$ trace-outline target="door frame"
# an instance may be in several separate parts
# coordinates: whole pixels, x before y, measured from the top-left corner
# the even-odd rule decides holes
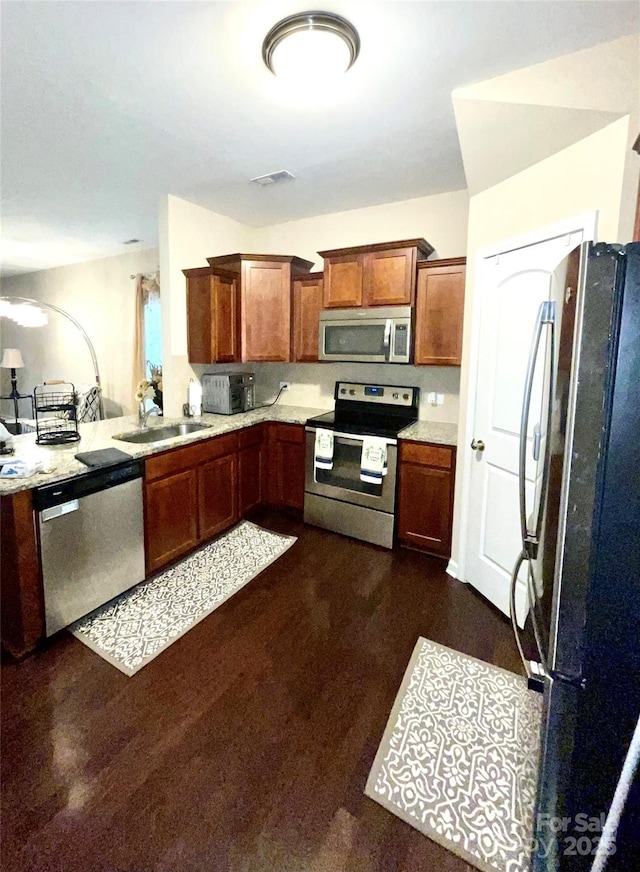
[[[478,358],[480,343],[480,325],[487,259],[494,256],[509,253],[513,250],[537,244],[556,237],[583,230],[583,241],[597,241],[598,210],[578,214],[571,218],[536,229],[527,233],[489,244],[478,249],[475,256],[474,290],[471,317],[471,335],[468,362],[468,387],[464,418],[458,429],[457,475],[461,475],[458,548],[454,558],[453,553],[447,567],[447,574],[467,584],[466,571],[466,558],[469,521],[469,503],[471,487],[472,452],[466,450],[474,436],[478,371]]]

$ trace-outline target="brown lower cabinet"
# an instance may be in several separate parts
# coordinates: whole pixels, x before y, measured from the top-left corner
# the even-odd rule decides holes
[[[263,502],[263,481],[265,474],[265,447],[264,430],[266,425],[259,425],[240,431],[239,436],[238,467],[237,466],[239,511],[240,517],[244,517],[253,509]]]
[[[305,429],[300,425],[269,423],[268,431],[267,502],[276,506],[285,506],[302,511],[304,506],[305,452]]]
[[[400,447],[397,537],[401,545],[445,557],[450,556],[453,513],[453,495],[456,451],[453,447],[400,440]]]
[[[230,527],[263,502],[302,510],[304,499],[304,427],[300,425],[280,424],[260,424],[237,432],[217,437],[150,457],[145,464],[145,524],[147,573],[151,573],[174,561]]]
[[[0,552],[0,619],[2,647],[16,658],[22,657],[34,648],[45,632],[44,602],[33,507],[33,490],[27,490],[0,497],[0,531],[1,535]]]
[[[235,523],[238,519],[237,474],[238,433],[231,433],[151,456],[145,463],[145,485],[144,489],[146,566],[147,573],[151,573],[180,557]]]
[[[149,573],[176,559],[195,547],[199,541],[197,517],[195,510],[197,503],[197,474],[194,468],[168,475],[166,478],[148,483],[145,488],[146,546],[146,568]]]
[[[229,528],[238,521],[238,489],[236,485],[238,460],[237,454],[233,453],[205,463],[198,467],[198,502],[199,508],[198,523],[200,540],[206,540]]]

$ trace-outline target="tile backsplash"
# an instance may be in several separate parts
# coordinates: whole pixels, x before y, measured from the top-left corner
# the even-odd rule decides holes
[[[334,403],[334,385],[337,380],[420,387],[420,419],[452,423],[457,423],[459,410],[460,369],[456,367],[418,367],[407,365],[350,363],[280,364],[249,363],[205,366],[194,365],[193,369],[199,379],[204,372],[229,371],[253,371],[256,375],[256,397],[258,405],[270,402],[277,396],[280,381],[291,382],[291,389],[280,396],[279,404],[294,405],[313,408],[332,408]],[[432,392],[444,394],[443,405],[433,405],[427,402],[427,395]]]

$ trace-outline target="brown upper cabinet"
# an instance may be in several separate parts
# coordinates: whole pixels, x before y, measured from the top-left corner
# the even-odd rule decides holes
[[[466,262],[466,257],[430,261],[419,264],[417,283],[415,340],[414,365],[461,366]]]
[[[240,317],[240,361],[286,362],[291,360],[292,280],[300,274],[308,274],[313,263],[294,256],[238,254],[207,258],[210,266],[216,271],[220,269],[235,274],[239,281]]]
[[[293,362],[314,362],[318,360],[319,329],[319,314],[322,308],[323,280],[323,272],[315,272],[295,278],[293,284]]]
[[[324,275],[323,308],[369,307],[399,305],[414,305],[417,263],[427,259],[435,250],[424,238],[330,250],[318,252],[324,259]]]
[[[183,270],[187,280],[187,316],[188,358],[191,363],[203,363],[232,362],[240,360],[239,329],[238,283],[235,275],[221,271],[214,272],[210,266]]]
[[[291,358],[292,278],[308,273],[313,263],[294,256],[247,254],[237,254],[208,258],[209,267],[183,270],[187,280],[188,355],[190,363],[207,363],[241,361],[288,362]]]

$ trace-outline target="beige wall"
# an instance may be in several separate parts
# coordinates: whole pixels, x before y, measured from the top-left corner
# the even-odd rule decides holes
[[[253,244],[252,229],[235,221],[177,197],[169,195],[161,204],[159,215],[159,229],[161,281],[161,296],[163,316],[163,382],[165,415],[174,416],[182,415],[182,406],[187,400],[187,386],[190,378],[197,376],[187,359],[186,302],[186,282],[182,269],[207,265],[206,257],[251,250]]]
[[[469,199],[466,190],[462,190],[359,209],[324,215],[257,229],[255,235],[256,250],[266,253],[294,254],[314,262],[314,268],[321,270],[323,263],[317,252],[321,250],[411,238],[423,237],[434,246],[438,257],[464,256],[466,248],[466,236]]]
[[[158,267],[158,249],[147,249],[107,258],[10,277],[2,280],[1,295],[17,295],[50,303],[63,309],[78,320],[89,336],[95,348],[102,382],[106,413],[110,416],[130,414],[134,409],[132,380],[135,297],[135,283],[129,276],[139,272],[157,271]],[[34,386],[48,379],[65,379],[77,383],[94,382],[93,367],[87,346],[76,328],[62,316],[49,311],[49,323],[43,328],[22,328],[7,319],[1,319],[2,347],[19,347],[27,367],[19,372],[18,388],[23,393],[31,392]],[[2,371],[4,395],[6,374]]]
[[[528,233],[589,211],[598,210],[598,239],[613,242],[619,241],[620,214],[627,149],[629,118],[625,117],[594,134],[470,199],[467,257],[468,261],[465,306],[465,320],[458,442],[464,448],[466,411],[469,391],[476,388],[469,385],[470,347],[475,283],[476,258],[482,247]],[[461,545],[459,537],[463,464],[459,457],[457,471],[452,558],[457,563]]]
[[[292,254],[311,260],[321,269],[322,261],[317,255],[318,249],[337,247],[407,238],[424,237],[435,246],[439,257],[456,256],[464,253],[466,246],[468,199],[465,190],[317,217],[262,228],[251,228],[173,196],[168,197],[161,210],[160,225],[160,251],[163,313],[170,313],[163,320],[163,340],[165,407],[167,415],[181,415],[189,379],[216,370],[214,366],[190,366],[187,360],[186,329],[186,287],[182,269],[206,264],[206,257],[241,251],[250,252]],[[420,386],[423,394],[431,391],[445,394],[444,404],[439,406],[423,404],[420,416],[455,423],[458,418],[459,368],[376,367],[359,364],[330,365],[249,365],[258,376],[258,397],[261,402],[274,398],[280,380],[290,381],[293,389],[280,401],[314,407],[332,405],[333,385],[336,379],[379,380]]]

